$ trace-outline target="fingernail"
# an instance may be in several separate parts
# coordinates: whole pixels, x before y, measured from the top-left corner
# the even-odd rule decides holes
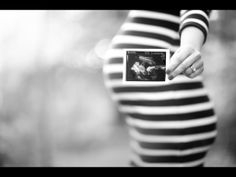
[[[174,78],[171,74],[168,78],[170,79],[168,80],[172,80]]]

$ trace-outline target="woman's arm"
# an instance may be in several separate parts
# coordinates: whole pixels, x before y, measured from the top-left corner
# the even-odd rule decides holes
[[[208,25],[209,15],[209,11],[193,10],[189,10],[191,11],[186,11],[181,15],[180,32],[180,47],[174,54],[171,59],[170,65],[168,66],[167,71],[168,76],[170,80],[172,79],[181,73],[184,73],[187,77],[192,78],[196,77],[197,76],[203,72],[204,68],[203,61],[201,58],[201,54],[200,52],[202,47],[206,40],[208,31],[209,23]]]
[[[203,35],[202,31],[195,27],[190,27],[192,26],[185,28],[182,32],[182,33],[180,41],[180,45],[181,47],[186,46],[192,47],[193,48],[199,51],[201,51],[202,45],[203,47],[204,37],[204,33]]]

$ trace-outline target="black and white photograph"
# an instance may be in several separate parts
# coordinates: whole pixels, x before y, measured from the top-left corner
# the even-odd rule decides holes
[[[156,82],[164,82],[168,79],[166,73],[166,67],[168,62],[169,64],[169,50],[167,49],[126,49],[128,50],[124,50],[124,66],[123,79],[124,83],[144,83],[144,84]]]
[[[149,3],[140,1],[142,6],[150,4],[153,9],[70,9],[19,9],[0,10],[0,167],[110,167],[143,168],[147,167],[160,168],[164,167],[181,168],[236,167],[236,40],[236,10],[223,10],[208,8],[212,3],[203,8],[175,9],[162,8],[157,1],[157,7]],[[201,4],[197,2],[187,4]],[[110,2],[115,5],[119,3]]]

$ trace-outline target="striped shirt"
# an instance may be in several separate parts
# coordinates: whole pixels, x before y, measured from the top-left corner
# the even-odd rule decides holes
[[[202,76],[198,76],[194,79],[190,79],[181,74],[174,79],[166,83],[158,83],[156,82],[151,85],[126,85],[122,83],[123,69],[123,56],[122,49],[127,48],[168,48],[173,54],[179,46],[181,34],[184,29],[190,26],[194,26],[203,32],[205,43],[209,29],[209,10],[154,10],[131,10],[126,19],[112,40],[106,58],[103,68],[104,80],[111,97],[117,104],[118,110],[125,115],[130,134],[130,144],[131,150],[130,163],[132,166],[183,167],[193,167],[202,166],[207,153],[214,141],[217,134],[216,128],[217,120],[214,110],[214,106],[208,95],[208,93],[204,86]]]

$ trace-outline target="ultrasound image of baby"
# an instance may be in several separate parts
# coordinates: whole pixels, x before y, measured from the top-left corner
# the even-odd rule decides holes
[[[147,82],[162,81],[166,81],[166,71],[167,51],[161,50],[154,50],[152,51],[144,49],[142,50],[127,50],[125,54],[124,61],[126,62],[124,66],[124,77],[123,77],[125,82],[133,82],[135,81],[141,83],[143,80],[146,84]]]
[[[158,76],[163,78],[164,76],[165,78],[165,66],[161,66],[156,64],[156,63],[151,57],[139,56],[138,57],[140,61],[135,62],[131,68],[132,72],[133,71],[135,79],[142,81],[158,80]]]

